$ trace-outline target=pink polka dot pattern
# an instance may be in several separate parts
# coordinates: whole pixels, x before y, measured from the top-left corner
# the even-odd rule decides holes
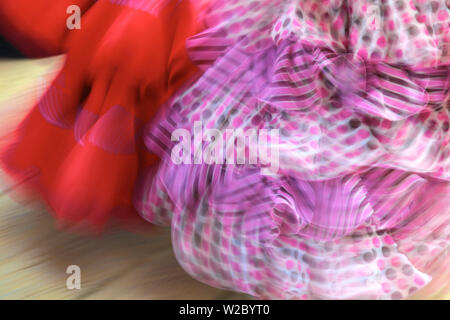
[[[350,48],[354,53],[363,50],[370,59],[392,63],[402,63],[420,66],[427,66],[448,65],[450,61],[449,41],[450,37],[450,25],[449,10],[446,6],[445,0],[421,1],[400,0],[382,1],[359,0],[351,2],[350,33],[354,35]]]
[[[450,182],[449,104],[448,11],[444,1],[413,1],[273,0],[237,1],[213,1],[203,17],[207,28],[186,43],[192,60],[202,70],[202,74],[176,94],[145,134],[146,146],[164,160],[152,179],[140,186],[139,207],[143,217],[152,222],[171,226],[174,251],[182,267],[194,277],[213,286],[240,291],[261,298],[294,299],[332,299],[355,298],[378,299],[404,299],[428,284],[431,278],[427,273],[431,263],[448,252],[450,241]],[[192,129],[193,122],[200,119],[205,127],[223,132],[227,129],[279,129],[279,170],[272,175],[261,175],[261,165],[175,164],[170,160],[171,132],[178,128]],[[440,264],[448,265],[448,259]]]

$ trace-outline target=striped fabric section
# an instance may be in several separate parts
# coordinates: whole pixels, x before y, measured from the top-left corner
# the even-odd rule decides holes
[[[434,216],[439,216],[448,204],[450,200],[450,196],[448,183],[441,181],[427,178],[418,174],[399,171],[391,169],[374,169],[367,170],[361,177],[367,190],[369,202],[374,203],[374,217],[378,226],[382,229],[401,230],[401,232],[418,232],[417,228],[423,225],[425,220],[432,220]]]
[[[410,80],[406,72],[400,68],[391,66],[384,64],[375,64],[372,68],[366,81],[368,87],[366,91],[360,91],[357,93],[358,97],[355,102],[359,106],[363,108],[373,115],[395,121],[397,121],[418,113],[424,111],[429,99],[423,87],[422,87]]]
[[[450,76],[449,67],[441,66],[436,68],[419,68],[409,71],[409,77],[418,84],[426,90],[429,99],[428,104],[434,109],[442,107],[442,101],[444,101],[448,95],[450,86]]]
[[[65,83],[64,74],[60,73],[53,82],[51,86],[49,86],[47,90],[38,103],[38,107],[41,113],[46,120],[50,123],[56,126],[63,128],[69,128],[72,126],[75,114],[74,115],[70,104],[67,103],[68,97],[65,92]]]
[[[136,134],[140,131],[139,122],[135,119],[134,115],[124,108],[117,105],[112,107],[98,119],[92,127],[88,135],[89,142],[100,147],[104,150],[113,154],[131,154],[136,152],[135,143],[137,138]],[[114,127],[114,131],[110,129]]]

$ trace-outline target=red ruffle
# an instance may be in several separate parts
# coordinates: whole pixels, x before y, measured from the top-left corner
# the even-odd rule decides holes
[[[169,1],[156,16],[138,9],[112,4],[108,1],[98,1],[83,17],[83,29],[69,39],[69,49],[65,65],[42,98],[22,122],[12,136],[6,137],[8,142],[1,152],[1,166],[21,185],[20,192],[37,193],[44,199],[61,224],[80,225],[96,231],[101,230],[112,216],[132,226],[142,221],[133,204],[133,192],[137,182],[158,163],[159,159],[145,149],[140,133],[168,97],[183,83],[196,74],[197,70],[191,63],[185,51],[185,39],[196,32],[193,9],[189,1]]]

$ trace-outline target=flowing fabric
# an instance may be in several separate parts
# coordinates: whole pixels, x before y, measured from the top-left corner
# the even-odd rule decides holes
[[[240,291],[262,298],[293,299],[338,299],[349,298],[394,299],[406,298],[429,283],[431,267],[446,270],[450,236],[449,131],[449,102],[448,9],[443,1],[387,1],[376,5],[368,1],[292,1],[216,1],[205,16],[206,30],[189,39],[187,44],[190,57],[204,72],[201,77],[174,96],[156,122],[145,133],[146,146],[164,159],[154,179],[140,187],[142,216],[153,223],[171,225],[174,250],[181,265],[194,277],[211,285]],[[261,164],[232,164],[223,158],[220,164],[195,163],[198,150],[184,150],[192,162],[174,164],[172,133],[179,127],[192,132],[192,147],[195,143],[195,121],[224,135],[227,129],[279,130],[277,171],[269,175],[261,173]],[[212,150],[207,146],[203,146],[203,154]],[[252,143],[247,140],[246,148],[251,149]]]
[[[449,49],[450,11],[446,0],[388,0],[384,1],[352,0],[259,0],[151,1],[99,0],[84,11],[82,29],[62,36],[68,52],[64,67],[32,112],[27,116],[1,155],[4,169],[32,191],[39,191],[60,221],[100,228],[112,217],[130,221],[139,215],[153,224],[171,226],[174,252],[181,266],[195,278],[216,287],[244,292],[259,298],[286,299],[405,299],[430,283],[433,272],[447,268],[450,239]],[[206,156],[213,150],[224,150],[218,138],[198,147],[196,123],[222,137],[229,130],[280,133],[265,140],[273,164],[264,157],[255,163],[230,161],[227,151],[217,153],[216,163]],[[173,134],[184,129],[183,145],[197,147],[180,149]],[[256,141],[244,140],[245,155],[251,153]],[[174,150],[183,151],[180,159]]]
[[[97,232],[113,216],[129,224],[142,223],[133,205],[133,192],[138,178],[159,162],[158,157],[145,149],[142,137],[143,128],[174,90],[198,71],[187,56],[184,44],[186,38],[195,32],[194,7],[187,1],[145,1],[154,9],[149,11],[123,3],[118,4],[108,1],[97,1],[82,17],[82,29],[67,36],[68,50],[64,66],[45,94],[19,126],[13,136],[6,136],[2,153],[2,166],[19,183],[24,186],[20,189],[32,193],[39,192],[61,224],[82,225]]]

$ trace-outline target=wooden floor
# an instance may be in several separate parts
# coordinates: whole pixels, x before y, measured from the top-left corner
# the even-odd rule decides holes
[[[17,203],[11,199],[7,190],[7,178],[0,174],[0,184],[4,190],[0,196],[0,299],[244,299],[249,298],[244,295],[212,288],[193,279],[184,272],[178,264],[172,252],[169,230],[163,229],[153,234],[135,234],[123,231],[113,231],[100,238],[81,236],[57,229],[51,216],[42,209]],[[43,79],[51,79],[63,59],[59,57],[44,60],[0,61],[0,126],[2,130],[15,123],[18,111],[27,109],[42,91],[36,89],[44,83]],[[66,285],[66,268],[70,265],[78,265],[81,269],[81,290],[67,290]],[[444,299],[449,297],[448,290],[432,297]],[[425,293],[416,298],[431,297]],[[448,280],[448,274],[443,279]]]
[[[52,218],[44,210],[28,209],[15,203],[7,197],[1,197],[0,207],[0,299],[217,299],[244,298],[237,294],[212,288],[189,277],[179,266],[172,252],[169,233],[165,230],[152,235],[139,235],[120,231],[112,232],[100,238],[79,236],[56,230]],[[66,270],[69,265],[78,265],[81,270],[81,290],[67,290],[66,285]]]

